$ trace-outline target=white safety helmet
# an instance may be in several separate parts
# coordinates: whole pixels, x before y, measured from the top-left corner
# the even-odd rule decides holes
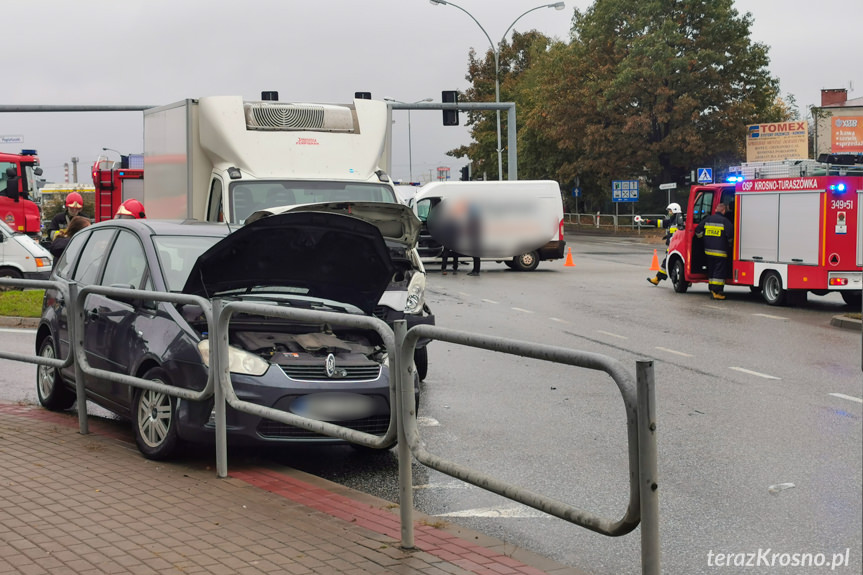
[[[681,213],[681,208],[679,204],[677,203],[671,203],[667,206],[666,211],[670,211],[674,214],[678,214]]]

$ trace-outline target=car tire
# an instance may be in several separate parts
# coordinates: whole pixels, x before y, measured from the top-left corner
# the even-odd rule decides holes
[[[863,303],[863,292],[859,291],[840,291],[841,295],[844,301],[847,305],[852,307],[861,308],[861,303]]]
[[[137,389],[134,394],[132,404],[132,419],[137,445],[142,454],[148,459],[155,460],[164,460],[170,458],[176,451],[179,445],[176,417],[176,399],[172,396],[160,392],[144,389]],[[164,369],[158,367],[149,370],[142,378],[170,385],[169,379]]]
[[[66,386],[57,368],[45,365],[37,365],[37,395],[40,404],[47,409],[54,411],[61,411],[70,408],[76,400],[76,394]],[[46,336],[39,347],[39,357],[44,358],[57,359],[57,352],[52,336]]]
[[[764,274],[761,283],[762,289],[761,291],[762,297],[767,304],[773,306],[780,306],[785,304],[787,293],[782,286],[782,281],[780,275],[774,271],[769,271]]]
[[[503,262],[505,266],[509,268],[510,269],[514,269],[514,264],[512,260],[507,260]]]
[[[415,349],[414,356],[414,364],[420,381],[424,381],[428,372],[428,355],[427,346],[423,346],[423,347]]]
[[[0,278],[5,279],[23,279],[22,273],[17,269],[9,267],[0,267]],[[20,287],[13,287],[3,285],[5,286],[0,286],[0,291],[21,290],[24,288]]]
[[[512,268],[519,271],[533,271],[538,267],[539,261],[539,255],[535,250],[515,257],[512,260]]]
[[[683,261],[679,257],[675,257],[672,261],[669,275],[675,292],[680,293],[684,293],[688,290],[689,284],[685,279],[685,273]]]

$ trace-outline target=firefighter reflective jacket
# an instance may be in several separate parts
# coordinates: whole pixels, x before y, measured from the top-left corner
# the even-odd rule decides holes
[[[696,228],[695,233],[696,237],[700,238],[704,237],[704,246],[705,256],[726,257],[730,248],[733,236],[732,231],[733,225],[729,219],[720,213],[714,213],[700,222]]]
[[[644,220],[648,226],[655,226],[666,230],[666,234],[663,238],[668,245],[673,234],[680,229],[684,229],[684,219],[682,213],[673,213],[662,219],[653,220],[647,219]]]

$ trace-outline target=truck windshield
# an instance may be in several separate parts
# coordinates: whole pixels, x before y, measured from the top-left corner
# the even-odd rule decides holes
[[[232,183],[229,190],[231,223],[243,223],[248,216],[259,210],[282,206],[344,201],[398,203],[392,188],[386,184],[328,181],[313,181],[257,180]]]

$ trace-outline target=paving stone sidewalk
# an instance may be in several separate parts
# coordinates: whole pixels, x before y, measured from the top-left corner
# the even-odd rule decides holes
[[[110,425],[90,419],[90,435],[79,435],[75,413],[56,414],[35,406],[0,403],[0,574],[215,574],[360,574],[364,573],[522,575],[585,575],[579,571],[494,539],[417,514],[415,518],[415,550],[401,549],[398,509],[388,502],[289,468],[231,463],[228,479],[217,479],[213,466],[200,462],[155,462],[144,459],[130,439]]]

